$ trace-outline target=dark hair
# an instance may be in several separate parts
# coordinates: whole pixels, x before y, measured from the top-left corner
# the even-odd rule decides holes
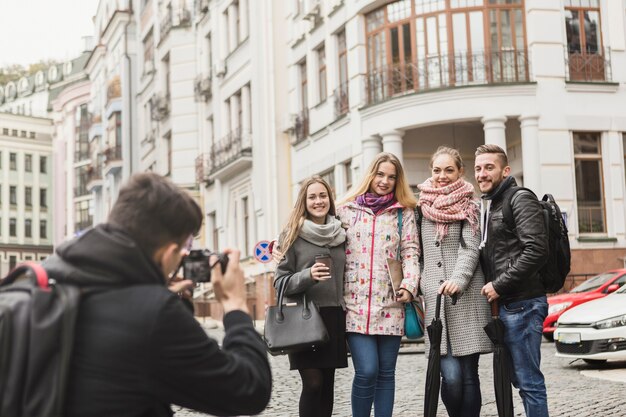
[[[504,150],[500,146],[492,144],[483,144],[478,147],[475,153],[475,156],[479,156],[479,155],[491,153],[492,154],[497,154],[499,159],[502,164],[502,167],[505,167],[509,165],[508,158]]]
[[[439,146],[438,148],[432,156],[430,162],[430,168],[432,169],[434,161],[439,156],[444,154],[448,155],[453,159],[457,169],[461,170],[464,166],[462,158],[458,150],[447,146]]]
[[[119,195],[109,215],[108,222],[124,230],[138,245],[146,253],[151,256],[160,248],[169,243],[176,243],[182,245],[189,236],[198,232],[201,226],[203,217],[201,209],[194,199],[185,191],[179,188],[168,179],[153,173],[139,173],[131,176],[127,183],[121,188]]]

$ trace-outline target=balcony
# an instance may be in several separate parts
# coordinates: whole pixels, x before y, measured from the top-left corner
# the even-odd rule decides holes
[[[101,163],[91,163],[87,168],[86,175],[87,173],[87,180],[86,187],[88,192],[92,192],[101,190],[103,183],[102,175],[103,167]]]
[[[168,117],[170,112],[170,96],[168,92],[164,95],[158,95],[156,94],[151,97],[149,101],[150,109],[151,119],[157,121],[161,121]]]
[[[439,55],[422,59],[417,62],[402,63],[376,68],[370,71],[366,80],[366,95],[368,104],[375,104],[397,96],[446,88],[473,85],[489,85],[530,82],[528,53],[524,50],[512,51],[481,52],[474,54],[464,52],[451,55]]]
[[[567,72],[566,81],[583,82],[611,82],[610,52],[608,49],[603,53],[602,51],[595,53],[575,51],[566,51],[565,57]]]
[[[121,145],[117,145],[113,146],[110,146],[105,149],[103,153],[103,175],[106,175],[110,173],[114,174],[120,171],[122,167],[122,150]]]
[[[348,113],[349,109],[349,92],[348,88],[349,82],[345,81],[346,82],[341,83],[339,87],[335,89],[333,94],[334,98],[334,102],[335,118],[338,118]]]
[[[121,83],[120,78],[119,76],[115,76],[108,82],[107,89],[107,105],[111,100],[122,97],[121,96]]]
[[[210,153],[206,153],[199,155],[196,159],[196,179],[200,182],[210,183],[217,178],[223,178],[232,175],[252,166],[252,148],[249,135],[242,135],[240,127],[224,137],[218,142],[212,145]]]
[[[199,75],[196,79],[194,83],[194,93],[196,102],[207,102],[212,96],[212,80],[211,75]]]
[[[191,25],[191,11],[183,7],[175,12],[169,6],[161,20],[160,25],[160,39],[163,40],[169,33],[172,28],[181,27],[187,27]]]
[[[294,128],[294,137],[292,141],[292,145],[296,145],[300,143],[306,139],[309,135],[309,118],[308,109],[305,109],[298,114],[295,119]]]

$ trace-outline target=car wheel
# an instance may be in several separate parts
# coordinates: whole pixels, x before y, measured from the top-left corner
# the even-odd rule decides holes
[[[543,333],[543,337],[549,342],[554,342],[554,334],[552,333]]]
[[[605,363],[608,361],[605,359],[583,359],[584,362],[590,365],[600,365]]]

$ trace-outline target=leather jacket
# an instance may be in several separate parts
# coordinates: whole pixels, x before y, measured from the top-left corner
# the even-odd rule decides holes
[[[507,177],[494,192],[482,196],[482,205],[481,216],[485,216],[486,208],[491,202],[488,212],[487,231],[485,237],[483,231],[483,242],[480,254],[480,259],[486,278],[486,282],[492,282],[495,290],[500,296],[501,303],[507,303],[529,299],[545,295],[545,290],[539,272],[547,258],[548,248],[547,234],[544,223],[542,209],[535,195],[526,191],[519,191],[512,197],[511,204],[514,221],[516,227],[511,231],[504,221],[502,208],[504,195],[509,188],[517,185],[513,177]]]

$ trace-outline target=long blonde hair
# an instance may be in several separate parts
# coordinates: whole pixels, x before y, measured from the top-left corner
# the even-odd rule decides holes
[[[356,187],[349,191],[340,204],[353,201],[359,196],[369,191],[371,184],[375,177],[381,164],[385,162],[393,164],[396,170],[396,181],[394,191],[396,200],[403,206],[407,208],[415,208],[417,204],[417,200],[411,190],[407,180],[401,163],[397,157],[390,153],[383,152],[378,154],[369,166],[366,174],[361,181]]]
[[[307,191],[309,186],[316,183],[322,184],[325,188],[329,197],[330,203],[328,215],[335,216],[336,212],[334,198],[331,187],[324,179],[316,175],[305,180],[302,184],[296,202],[287,222],[280,235],[279,240],[279,248],[284,255],[297,238],[304,222],[308,217],[306,206]]]

